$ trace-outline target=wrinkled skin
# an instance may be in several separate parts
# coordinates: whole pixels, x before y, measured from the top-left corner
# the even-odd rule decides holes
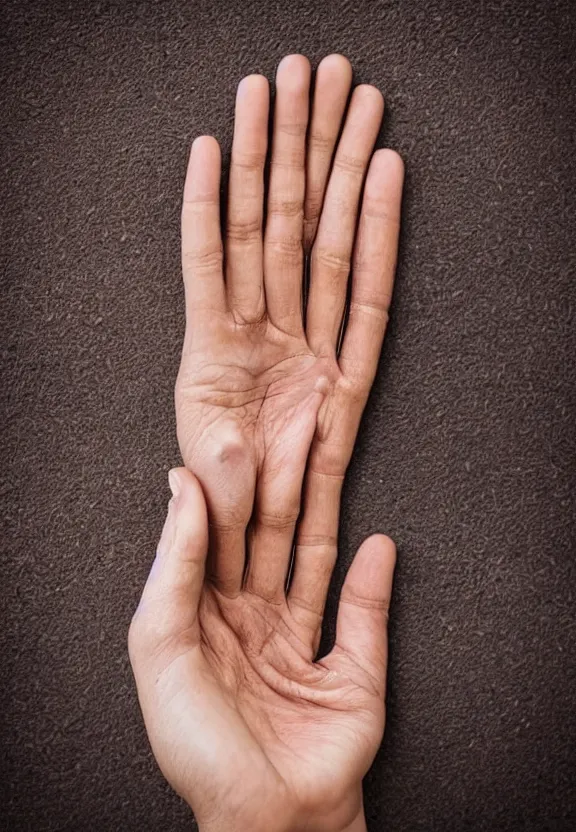
[[[192,146],[184,191],[182,218],[182,254],[186,304],[186,332],[175,394],[178,436],[185,466],[171,474],[176,485],[157,558],[131,626],[129,646],[142,709],[154,753],[169,782],[190,803],[203,830],[365,830],[360,785],[381,741],[384,724],[387,613],[395,558],[393,542],[379,534],[367,540],[356,555],[341,595],[335,649],[321,661],[315,661],[327,591],[335,560],[341,486],[374,375],[385,330],[395,268],[403,169],[397,153],[373,150],[383,111],[382,95],[372,87],[358,86],[351,97],[342,134],[337,142],[351,83],[351,67],[340,55],[324,59],[317,72],[312,113],[308,113],[310,66],[302,56],[289,56],[278,69],[265,231],[263,205],[269,90],[262,76],[249,76],[239,85],[230,177],[226,237],[222,242],[219,218],[220,150],[214,138],[201,137]],[[310,283],[302,310],[304,253],[310,256]],[[341,333],[348,290],[348,323]]]
[[[387,613],[394,563],[394,546],[388,538],[374,535],[363,544],[348,575],[340,603],[336,646],[326,658],[316,663],[308,632],[291,613],[289,601],[275,606],[246,591],[230,600],[202,578],[208,538],[206,510],[200,486],[187,469],[176,469],[180,494],[171,504],[158,554],[130,632],[130,652],[149,736],[157,759],[170,784],[191,804],[202,830],[339,830],[363,828],[360,784],[377,750],[383,732]]]
[[[327,391],[333,397],[336,384],[342,382],[337,364],[332,358],[316,358],[303,335],[293,336],[279,330],[268,320],[252,324],[238,324],[228,315],[215,315],[208,328],[198,339],[200,343],[185,354],[177,383],[178,431],[184,461],[205,485],[216,525],[231,529],[238,527],[242,537],[252,512],[257,477],[265,471],[273,479],[274,491],[269,496],[268,522],[293,518],[298,509],[299,488],[290,486],[302,472],[315,430],[318,412]],[[318,434],[326,433],[326,415],[319,422]],[[290,501],[288,491],[291,487],[295,497]]]

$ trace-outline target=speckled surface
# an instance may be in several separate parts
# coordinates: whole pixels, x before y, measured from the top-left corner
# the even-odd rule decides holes
[[[370,832],[430,830],[572,830],[575,822],[576,770],[575,341],[575,9],[567,0],[498,3],[310,2],[50,2],[5,0],[2,11],[0,74],[3,93],[2,165],[3,405],[4,411],[2,653],[2,829],[39,832],[186,830],[193,827],[189,812],[164,783],[151,757],[137,704],[126,651],[126,630],[151,561],[168,499],[166,470],[178,462],[172,395],[183,331],[183,296],[179,271],[179,203],[189,144],[197,133],[213,132],[230,151],[235,84],[247,72],[272,73],[283,54],[302,50],[314,63],[330,51],[341,51],[353,61],[357,80],[374,83],[386,94],[387,116],[380,142],[400,150],[407,168],[401,252],[391,327],[345,490],[341,554],[329,608],[328,641],[341,578],[356,546],[370,531],[386,531],[398,542],[399,560],[392,613],[389,719],[385,742],[365,785]]]

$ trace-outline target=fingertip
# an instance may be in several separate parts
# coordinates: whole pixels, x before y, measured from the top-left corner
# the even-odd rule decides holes
[[[168,482],[173,495],[169,503],[167,525],[169,532],[167,532],[161,548],[163,552],[172,550],[176,558],[181,557],[182,553],[193,552],[195,557],[203,557],[208,544],[208,513],[203,490],[199,480],[191,471],[184,467],[176,467],[169,470],[168,475]]]
[[[375,533],[368,537],[363,543],[361,548],[366,548],[371,554],[375,555],[382,560],[390,564],[395,565],[397,554],[397,550],[395,542],[387,535],[380,533]]]
[[[168,470],[168,479],[170,485],[172,480],[176,481],[179,483],[188,476],[195,480],[194,475],[187,468],[183,466],[176,466]]]
[[[386,148],[375,150],[369,168],[366,182],[365,197],[375,199],[384,200],[394,206],[394,216],[399,212],[404,181],[404,163],[400,155],[394,150]]]
[[[189,502],[193,502],[201,511],[205,512],[205,500],[202,487],[196,476],[188,469],[184,467],[176,467],[169,470],[168,475],[169,487],[172,492],[174,503]]]
[[[365,669],[375,686],[375,694],[380,696],[385,686],[387,655],[387,644],[386,633],[392,593],[394,565],[396,556],[396,545],[387,535],[373,534],[362,543],[358,550],[346,577],[341,594],[338,614],[336,644],[359,665]]]
[[[353,72],[352,66],[348,58],[341,54],[337,53],[332,53],[321,60],[317,68],[317,74],[330,81],[345,81],[349,87],[351,85]]]
[[[375,151],[373,159],[379,167],[384,168],[388,171],[396,174],[401,178],[403,178],[405,169],[405,164],[402,158],[398,152],[390,148],[382,148]]]
[[[217,139],[211,135],[207,134],[198,136],[193,140],[192,147],[194,149],[209,148],[215,145],[219,146]]]
[[[129,648],[132,662],[147,658],[157,658],[162,647],[168,655],[177,637],[185,633],[189,636],[195,626],[197,632],[197,611],[204,578],[204,570],[208,541],[207,512],[200,485],[195,476],[184,467],[169,469],[168,478],[173,497],[168,504],[168,511],[154,560],[129,632]]]
[[[297,66],[302,67],[310,67],[310,61],[306,56],[300,53],[291,53],[284,56],[280,61],[278,65],[278,69],[292,68]]]
[[[221,173],[221,152],[219,143],[212,135],[203,135],[196,138],[193,142],[190,151],[184,188],[183,201],[183,214],[188,204],[201,200],[210,199],[215,202],[219,197],[219,189]]]
[[[356,86],[353,93],[353,98],[358,99],[369,104],[371,106],[379,109],[383,114],[385,103],[384,96],[378,88],[369,84],[361,84]]]
[[[268,94],[269,90],[269,83],[267,78],[263,74],[254,73],[246,76],[239,81],[237,92],[238,96],[243,97],[249,95],[255,94],[257,95]]]
[[[169,470],[168,475],[169,486],[172,493],[174,499],[177,499],[180,494],[181,490],[181,483],[179,473],[180,469],[176,468]]]
[[[396,562],[396,545],[391,538],[383,534],[373,534],[364,541],[359,548],[351,567],[351,578],[354,585],[358,584],[367,598],[376,599],[383,597],[389,598],[391,589],[392,580]]]
[[[218,141],[213,135],[202,135],[195,138],[191,147],[191,154],[198,155],[202,154],[214,158],[220,158],[220,146]]]
[[[291,54],[284,57],[278,65],[276,75],[276,83],[283,82],[296,86],[309,81],[311,73],[311,65],[309,59],[305,56],[301,54]]]

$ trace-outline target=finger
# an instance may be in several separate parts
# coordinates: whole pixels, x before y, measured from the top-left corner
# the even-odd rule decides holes
[[[198,607],[204,579],[204,573],[208,542],[208,526],[206,506],[201,487],[195,477],[184,468],[170,470],[169,479],[173,494],[155,559],[130,629],[130,640],[131,652],[137,660],[145,655],[157,656],[165,645],[172,645],[179,636],[186,635],[187,640],[199,638],[197,618]]]
[[[316,426],[317,414],[326,391],[327,379],[320,378],[307,398],[293,411],[287,410],[284,417],[288,431],[282,435],[282,443],[276,448],[272,448],[266,457],[258,480],[253,520],[249,536],[249,561],[245,581],[245,589],[269,601],[279,602],[284,600],[287,576],[293,545],[295,528],[300,508],[302,484],[308,453]]]
[[[323,59],[317,68],[314,89],[313,105],[308,138],[306,166],[306,189],[304,215],[304,247],[306,251],[310,250],[315,236],[321,211],[332,159],[352,82],[352,68],[348,59],[341,55],[333,54]]]
[[[387,627],[397,549],[392,540],[384,535],[373,535],[361,545],[351,565],[342,589],[338,611],[335,647],[324,663],[332,669],[346,673],[352,680],[368,688],[380,698],[384,699],[388,653],[387,644]]]
[[[358,392],[358,407],[363,408],[375,375],[387,323],[396,267],[404,168],[401,158],[394,150],[378,150],[373,157],[366,183],[354,256],[352,287],[347,325],[339,358],[340,367],[344,375]]]
[[[221,168],[221,156],[218,142],[211,136],[201,136],[192,143],[184,188],[181,222],[181,232],[182,266],[185,292],[187,320],[198,314],[204,315],[208,311],[222,312],[226,311],[225,290],[223,276],[223,256],[220,225],[219,195]]]
[[[301,515],[297,533],[293,572],[288,593],[288,604],[293,617],[310,632],[311,648],[316,651],[321,633],[321,628],[327,592],[337,555],[337,540],[341,494],[344,476],[327,474],[315,469],[312,459],[306,473]]]
[[[233,599],[240,593],[246,564],[246,530],[253,512],[258,462],[256,449],[248,439],[237,417],[237,411],[246,408],[246,397],[250,398],[250,390],[246,395],[239,389],[231,407],[214,404],[208,416],[200,419],[199,423],[190,424],[190,418],[196,418],[196,411],[185,413],[177,421],[180,428],[186,427],[185,422],[188,416],[188,432],[195,440],[184,457],[187,467],[194,472],[203,489],[207,506],[209,525],[209,549],[206,566],[206,579],[223,595]]]
[[[210,542],[206,568],[207,578],[220,594],[234,599],[241,592],[246,563],[246,532],[254,507],[257,466],[253,450],[243,440],[237,424],[233,424],[224,417],[216,419],[202,434],[201,449],[193,468],[204,488],[208,509]]]
[[[361,418],[376,371],[386,324],[395,268],[403,175],[403,162],[394,151],[380,150],[374,154],[367,178],[355,252],[349,321],[339,358],[342,375],[335,385],[331,395],[322,405],[317,432],[311,449],[305,483],[303,508],[299,525],[293,576],[288,601],[303,622],[308,621],[312,629],[320,624],[336,555],[336,542],[338,531],[338,510],[343,479],[352,454]]]
[[[351,258],[356,228],[359,200],[367,168],[383,115],[383,97],[376,88],[363,84],[354,90],[342,136],[338,146],[325,197],[317,234],[311,255],[311,272],[306,324],[308,342],[317,355],[333,354],[336,349],[344,311]]]
[[[275,108],[264,251],[264,273],[266,300],[269,318],[276,326],[292,334],[299,334],[302,330],[302,305],[301,296],[303,261],[303,211],[305,191],[305,157],[309,102],[310,64],[303,55],[291,55],[282,60],[277,70]]]
[[[242,322],[253,322],[261,319],[265,310],[263,278],[263,247],[262,236],[264,189],[264,169],[267,147],[269,103],[269,88],[267,79],[260,75],[250,75],[241,81],[237,90],[234,134],[231,157],[226,238],[226,282],[229,307],[236,318]]]
[[[290,605],[301,624],[309,624],[312,640],[319,637],[326,598],[337,554],[337,542],[341,493],[345,474],[351,455],[358,427],[354,394],[341,375],[320,408],[316,432],[309,455],[304,488],[304,498],[298,529],[293,573],[288,598]]]

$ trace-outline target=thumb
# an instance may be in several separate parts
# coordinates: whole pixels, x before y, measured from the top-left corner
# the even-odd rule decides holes
[[[387,627],[396,555],[395,543],[388,537],[383,535],[373,535],[362,543],[349,569],[341,594],[337,617],[336,650],[368,674],[377,687],[379,695],[384,696],[388,653],[387,642]]]
[[[168,512],[153,564],[130,628],[129,641],[130,653],[136,655],[157,655],[167,643],[174,644],[174,640],[183,634],[188,639],[198,637],[197,612],[203,584],[208,542],[208,525],[206,504],[199,481],[185,468],[176,468],[169,471],[169,482],[173,495],[168,506]]]

